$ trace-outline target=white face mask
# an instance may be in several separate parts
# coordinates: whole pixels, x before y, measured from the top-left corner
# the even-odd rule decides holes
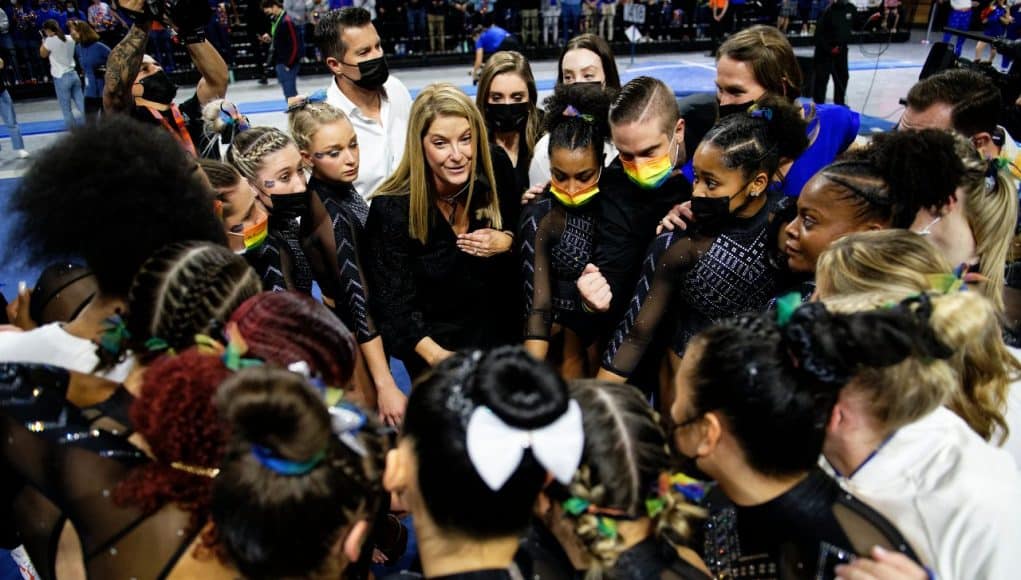
[[[915,233],[921,236],[927,236],[931,235],[931,228],[942,220],[942,216],[938,216],[921,230],[916,232]]]

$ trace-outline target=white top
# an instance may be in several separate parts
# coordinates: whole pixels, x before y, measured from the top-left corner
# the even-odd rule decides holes
[[[1001,447],[1012,455],[1017,465],[1021,470],[1021,381],[1016,381],[1010,384],[1010,389],[1007,395],[1007,406],[1005,414],[1005,418],[1009,431],[1008,438]],[[1007,347],[1016,359],[1021,360],[1021,349]],[[998,429],[993,435],[993,443],[998,442],[1000,433]]]
[[[549,157],[549,135],[547,132],[537,141],[533,150],[533,155],[529,169],[529,185],[545,184],[549,182],[551,178],[551,173]],[[618,153],[616,148],[611,141],[607,140],[604,144],[604,165],[609,166],[611,162],[615,159]]]
[[[843,487],[888,518],[903,534],[924,564],[932,568],[940,580],[997,580],[1016,579],[1021,568],[1021,478],[1012,458],[1008,453],[985,442],[958,416],[943,406],[922,419],[897,431],[888,442],[849,479],[836,477]],[[823,458],[822,465],[833,476],[833,469]]]
[[[60,323],[51,323],[29,331],[21,332],[12,331],[0,332],[0,361],[26,363],[47,364],[91,375],[99,362],[96,352],[97,345],[90,341],[71,335],[63,329]],[[122,382],[133,367],[133,360],[129,356],[128,359],[106,373],[98,373],[104,378],[118,382]]]
[[[42,43],[50,53],[48,57],[50,65],[50,69],[52,78],[56,79],[61,77],[67,73],[74,70],[74,57],[75,41],[67,34],[62,42],[58,36],[49,36]]]
[[[967,10],[972,10],[972,0],[951,0],[950,2],[952,9],[956,11]]]
[[[332,105],[341,109],[349,118],[357,135],[360,153],[360,164],[358,178],[353,185],[363,198],[368,198],[396,168],[400,162],[404,151],[412,102],[411,96],[404,84],[391,74],[383,86],[380,116],[383,123],[365,116],[338,88],[335,80],[331,81],[327,91],[327,102]]]

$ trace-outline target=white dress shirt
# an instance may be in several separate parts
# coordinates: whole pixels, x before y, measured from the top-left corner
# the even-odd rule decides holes
[[[838,476],[824,458],[820,463],[847,490],[889,519],[907,539],[924,564],[933,569],[940,580],[1004,580],[1017,578],[1021,567],[1021,477],[1010,454],[984,441],[958,416],[943,406],[918,421],[902,428],[849,478]]]
[[[412,102],[410,94],[404,84],[391,74],[382,89],[380,117],[381,122],[365,116],[337,86],[336,80],[332,80],[327,90],[327,102],[343,111],[349,118],[357,135],[360,155],[359,175],[353,186],[364,199],[370,197],[384,180],[389,177],[400,163],[404,150]]]

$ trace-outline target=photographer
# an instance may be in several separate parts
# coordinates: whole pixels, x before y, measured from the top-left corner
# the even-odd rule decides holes
[[[159,125],[169,132],[187,152],[197,156],[196,152],[209,150],[214,157],[219,157],[218,149],[207,147],[209,138],[205,135],[201,110],[206,103],[225,96],[228,82],[228,68],[220,54],[205,38],[205,27],[211,15],[207,0],[180,0],[173,5],[154,2],[148,4],[143,0],[123,0],[121,8],[134,19],[134,23],[123,40],[111,51],[107,63],[103,101],[105,111],[128,114],[144,123]],[[174,102],[178,88],[158,63],[144,52],[150,27],[155,19],[168,22],[177,30],[201,76],[193,96],[179,105]]]

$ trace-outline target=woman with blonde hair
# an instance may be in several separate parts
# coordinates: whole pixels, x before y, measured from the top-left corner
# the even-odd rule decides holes
[[[911,228],[933,243],[954,267],[963,265],[966,269],[981,276],[976,288],[991,301],[999,314],[1006,314],[1006,328],[1012,335],[1016,334],[1021,324],[1021,313],[1005,307],[1005,268],[1017,221],[1018,203],[1016,187],[1012,185],[1008,166],[996,159],[988,160],[965,138],[955,135],[955,152],[963,164],[965,170],[952,197],[946,205],[940,208],[921,208]]]
[[[340,267],[339,295],[327,297],[340,317],[356,334],[365,365],[357,365],[356,381],[373,390],[382,421],[389,425],[400,426],[406,404],[406,397],[397,386],[392,376],[382,339],[369,310],[369,290],[362,261],[365,221],[368,215],[368,206],[353,184],[359,174],[360,152],[355,129],[343,111],[325,102],[315,102],[305,99],[291,106],[289,116],[290,130],[305,163],[312,173],[307,186],[322,202],[332,223],[337,263]]]
[[[827,425],[823,452],[829,472],[840,481],[843,487],[882,513],[902,531],[923,562],[942,578],[1006,578],[1021,564],[1018,552],[1003,547],[1021,545],[1021,482],[1015,462],[1007,452],[987,444],[969,425],[944,405],[956,403],[961,377],[953,370],[961,361],[937,359],[962,355],[958,324],[966,324],[968,318],[982,318],[980,303],[986,300],[974,292],[955,292],[945,295],[918,294],[905,300],[893,309],[911,311],[931,332],[931,339],[942,345],[942,353],[916,354],[898,364],[881,368],[859,367],[850,382],[842,389]],[[838,313],[883,312],[901,296],[893,294],[839,296],[824,300],[828,309]],[[877,338],[874,332],[840,340],[845,351],[852,351]],[[929,332],[914,336],[901,336],[900,341],[917,341]],[[969,342],[980,338],[975,336],[963,342],[966,351]],[[976,353],[964,352],[964,359]]]
[[[1011,383],[1019,378],[1021,367],[1017,357],[1005,344],[1001,334],[1000,318],[993,302],[972,291],[964,298],[948,301],[949,306],[934,312],[931,322],[943,342],[955,351],[949,361],[958,375],[959,385],[946,404],[953,411],[962,417],[975,432],[987,441],[1000,445],[1006,442],[1013,426],[1015,432],[1021,431],[1021,401],[1009,405],[1009,400],[1021,394],[1021,389],[1011,389]],[[818,297],[827,300],[834,297],[867,293],[878,293],[898,299],[932,290],[955,290],[963,285],[951,272],[950,266],[933,246],[914,234],[904,231],[890,230],[881,232],[851,235],[837,242],[820,257],[817,275]],[[1021,447],[1014,438],[1009,447],[1014,457],[1021,461]]]
[[[528,172],[536,142],[540,137],[542,125],[542,112],[537,106],[537,91],[533,74],[527,59],[517,51],[501,51],[492,55],[482,70],[476,97],[476,105],[483,113],[491,138],[508,156],[515,170],[516,188],[513,192],[502,192],[506,195],[518,195],[529,187]]]
[[[952,274],[952,268],[945,258],[921,236],[905,230],[891,229],[850,234],[834,242],[819,256],[816,269],[816,297],[824,299],[830,296],[872,292],[898,292],[904,295],[926,291],[932,287],[930,276],[940,276]]]
[[[366,225],[369,281],[373,289],[372,302],[384,340],[392,354],[404,361],[414,375],[444,359],[459,348],[493,346],[515,342],[521,314],[515,306],[517,300],[515,263],[511,255],[516,223],[505,216],[513,215],[516,198],[497,194],[487,132],[481,113],[467,96],[451,84],[439,83],[425,87],[413,104],[405,151],[399,166],[374,195]]]

